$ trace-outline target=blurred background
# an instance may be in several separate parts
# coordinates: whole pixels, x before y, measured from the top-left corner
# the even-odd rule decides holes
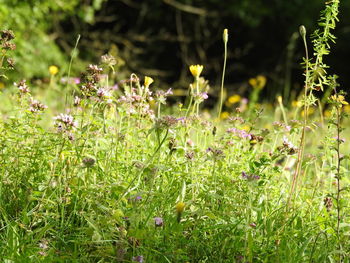
[[[73,61],[72,76],[78,76],[89,63],[97,64],[101,55],[109,53],[117,58],[117,67],[116,82],[126,78],[133,72],[142,76],[147,75],[154,78],[158,87],[185,90],[192,79],[187,66],[193,64],[204,64],[203,74],[209,81],[214,99],[220,86],[223,58],[223,50],[222,32],[225,27],[229,32],[227,72],[225,85],[228,96],[233,93],[247,96],[251,90],[248,80],[262,74],[267,80],[261,99],[266,100],[274,100],[278,94],[289,100],[294,99],[302,88],[303,80],[301,62],[304,55],[303,45],[298,33],[299,24],[305,25],[309,35],[316,29],[320,11],[324,8],[324,2],[319,0],[230,0],[150,0],[146,1],[128,0],[0,0],[0,21],[1,29],[12,29],[16,36],[15,42],[17,46],[13,56],[16,62],[15,70],[9,73],[9,81],[1,80],[3,88],[20,78],[42,81],[49,78],[48,67],[52,65],[58,65],[60,77],[66,76],[71,54],[79,34],[81,35],[77,50],[77,58]],[[347,62],[350,57],[350,21],[348,17],[350,10],[350,1],[340,1],[340,22],[337,26],[335,34],[338,39],[326,61],[330,67],[329,72],[337,74],[342,88],[346,90],[350,83],[350,68]],[[311,42],[309,37],[309,43],[311,52]]]

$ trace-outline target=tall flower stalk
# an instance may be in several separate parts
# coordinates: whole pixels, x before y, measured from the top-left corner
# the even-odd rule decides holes
[[[226,68],[227,54],[228,33],[228,32],[227,28],[226,30],[225,28],[223,33],[224,51],[224,60],[222,76],[221,83],[220,101],[218,113],[218,118],[219,120],[221,115],[223,103],[224,97],[224,81]]]

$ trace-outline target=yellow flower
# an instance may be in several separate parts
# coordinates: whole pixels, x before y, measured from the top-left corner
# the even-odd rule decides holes
[[[257,86],[257,80],[254,78],[250,78],[248,82],[249,82],[249,84],[253,87]]]
[[[350,113],[350,105],[345,105],[344,107],[344,111],[347,113]]]
[[[203,69],[203,65],[191,65],[189,68],[191,73],[195,78],[199,78],[200,75]]]
[[[225,111],[221,113],[220,118],[223,119],[227,119],[228,118],[230,114],[227,112]]]
[[[283,101],[282,96],[278,96],[277,99],[280,104],[282,104]]]
[[[330,110],[326,110],[324,113],[324,115],[327,119],[328,118],[331,116],[331,111]]]
[[[261,89],[265,87],[267,80],[265,76],[261,75],[259,75],[258,77],[257,75],[257,80],[259,89]]]
[[[5,84],[1,82],[0,83],[0,90],[4,88],[5,88]]]
[[[309,108],[307,113],[309,113],[307,115],[309,116],[313,114],[315,111],[315,109],[313,108]],[[305,113],[303,109],[301,112],[301,116],[304,117]]]
[[[55,75],[57,74],[59,70],[57,66],[53,65],[52,64],[49,68],[49,73],[54,76]]]
[[[303,103],[301,101],[297,101],[295,100],[293,101],[292,102],[292,107],[298,107],[298,108],[303,106]]]
[[[144,83],[144,85],[147,89],[154,81],[151,77],[145,76]]]
[[[258,75],[256,78],[252,78],[248,81],[250,85],[254,88],[259,89],[263,89],[265,86],[267,81],[266,77],[262,75]]]
[[[228,101],[230,104],[234,104],[241,101],[241,96],[239,95],[234,95],[232,97],[231,95],[228,99]]]
[[[336,102],[340,103],[344,105],[348,105],[349,103],[345,101],[345,97],[342,95],[334,95],[330,97],[332,98],[331,99]]]
[[[175,207],[176,208],[176,212],[179,214],[182,214],[184,210],[185,206],[185,203],[183,202],[178,202]]]

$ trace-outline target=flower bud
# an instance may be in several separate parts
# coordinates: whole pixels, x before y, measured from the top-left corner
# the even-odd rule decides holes
[[[224,29],[223,34],[223,39],[224,43],[227,43],[228,41],[228,29]]]

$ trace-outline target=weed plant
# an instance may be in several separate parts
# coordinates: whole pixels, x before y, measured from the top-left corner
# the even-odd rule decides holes
[[[147,76],[142,80],[134,74],[116,86],[110,78],[114,73],[114,58],[109,55],[103,56],[99,65],[89,65],[81,76],[79,84],[67,80],[66,89],[66,109],[55,113],[59,107],[48,107],[37,99],[30,83],[23,80],[16,83],[13,92],[4,93],[11,101],[12,108],[1,114],[0,132],[0,255],[4,262],[313,262],[350,262],[350,243],[348,237],[350,232],[348,200],[349,196],[349,148],[340,134],[348,122],[344,115],[349,109],[343,92],[338,89],[335,76],[328,77],[321,57],[330,50],[326,39],[335,40],[329,30],[335,26],[338,1],[330,1],[322,14],[321,25],[325,33],[318,31],[314,34],[315,61],[305,59],[306,75],[304,98],[293,108],[288,108],[279,96],[275,109],[265,113],[257,106],[257,96],[267,80],[259,76],[252,102],[248,107],[242,103],[225,121],[209,118],[201,111],[201,104],[207,97],[208,85],[202,74],[203,66],[195,64],[189,68],[195,80],[190,86],[190,98],[185,106],[165,107],[167,98],[173,91],[156,91],[154,80]],[[316,108],[317,100],[313,94],[320,85],[331,91],[326,104]],[[52,67],[49,90],[61,85],[56,80],[57,68]],[[221,92],[219,115],[223,104]],[[323,116],[325,107],[331,115]],[[318,113],[327,124],[322,125]],[[52,112],[55,117],[48,124]],[[304,43],[307,35],[302,32]],[[297,120],[303,114],[303,121]]]

